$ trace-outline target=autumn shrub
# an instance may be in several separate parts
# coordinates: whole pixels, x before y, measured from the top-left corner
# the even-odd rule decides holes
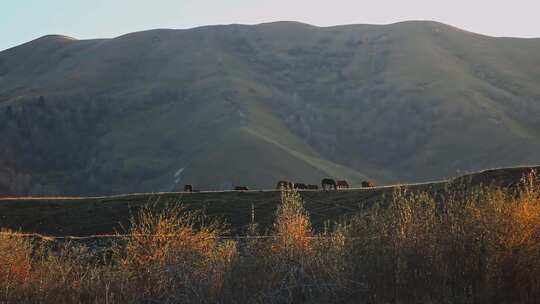
[[[240,258],[247,262],[259,275],[257,290],[252,288],[251,293],[257,295],[258,302],[289,303],[311,301],[329,301],[337,296],[334,291],[338,289],[341,263],[344,254],[342,234],[338,233],[315,233],[301,197],[297,191],[289,189],[282,191],[281,203],[278,207],[274,224],[268,238],[259,239],[255,242],[251,241],[249,247]]]
[[[480,225],[478,229],[481,233],[476,237],[486,244],[481,254],[487,258],[483,265],[485,269],[485,275],[484,279],[486,283],[483,292],[490,301],[512,302],[519,298],[522,303],[536,303],[540,297],[540,188],[536,182],[536,176],[532,174],[522,180],[521,185],[515,193],[499,189],[487,193],[480,202],[479,207],[473,210],[472,219]]]
[[[466,185],[454,185],[442,193],[437,194],[438,198],[431,194],[420,192],[410,192],[405,188],[396,190],[388,202],[382,201],[363,213],[348,220],[346,227],[346,268],[350,287],[359,286],[354,293],[375,303],[451,302],[466,303],[534,303],[539,296],[540,283],[540,197],[538,183],[533,175],[523,180],[518,190],[491,186],[470,187]]]
[[[126,293],[137,296],[133,301],[142,301],[146,299],[158,299],[165,302],[201,302],[216,301],[222,290],[224,278],[236,253],[236,244],[232,241],[221,241],[220,236],[225,232],[224,225],[217,221],[206,222],[207,218],[202,213],[192,212],[186,212],[180,207],[173,205],[160,210],[152,207],[145,207],[131,220],[130,237],[125,245],[116,248],[117,270],[123,276],[117,280],[118,287]]]
[[[68,243],[56,244],[45,238],[6,231],[1,231],[0,236],[0,287],[2,291],[0,295],[0,303],[97,303],[107,298],[103,276],[107,271],[97,259],[96,255],[83,245]]]
[[[5,302],[9,299],[17,299],[22,297],[22,287],[28,286],[30,284],[29,280],[31,269],[32,246],[28,241],[18,236],[18,233],[7,230],[0,230],[0,283],[0,303]]]
[[[369,205],[363,212],[352,215],[338,223],[328,223],[318,230],[313,227],[301,196],[294,190],[283,190],[280,204],[277,209],[273,226],[263,232],[253,221],[243,236],[229,235],[225,225],[198,212],[188,212],[177,205],[143,207],[133,216],[126,236],[117,234],[104,251],[92,243],[31,238],[9,231],[0,232],[0,303],[537,303],[540,296],[540,188],[536,176],[532,173],[516,187],[474,186],[464,183],[452,183],[444,190],[430,193],[398,188],[388,197]]]

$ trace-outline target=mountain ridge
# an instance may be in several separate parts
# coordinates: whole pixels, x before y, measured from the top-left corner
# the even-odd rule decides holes
[[[19,47],[25,44],[45,38],[67,38],[67,40],[83,41],[94,40],[109,40],[119,38],[127,35],[164,31],[188,31],[209,28],[213,28],[237,26],[244,26],[249,27],[254,26],[259,27],[263,26],[282,25],[297,25],[310,27],[327,29],[356,26],[361,27],[385,27],[405,25],[416,24],[428,24],[442,26],[450,28],[467,33],[488,38],[503,39],[532,40],[540,40],[540,37],[525,37],[503,36],[497,36],[485,34],[463,29],[449,24],[433,20],[425,19],[427,20],[416,19],[418,20],[407,20],[388,23],[375,24],[363,23],[341,24],[320,26],[304,22],[289,20],[283,20],[264,22],[252,24],[242,23],[215,24],[211,25],[204,25],[185,28],[158,28],[148,29],[132,32],[109,38],[92,38],[78,39],[78,38],[62,34],[47,34],[36,38],[28,42],[5,49],[0,52],[6,51],[10,49]]]

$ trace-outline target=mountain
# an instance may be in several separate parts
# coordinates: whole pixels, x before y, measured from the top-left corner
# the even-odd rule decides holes
[[[0,194],[105,194],[178,190],[187,182],[199,189],[227,189],[235,185],[263,188],[273,187],[278,180],[283,179],[314,183],[327,176],[346,179],[357,185],[362,179],[373,179],[381,183],[440,179],[486,168],[540,163],[540,39],[493,38],[468,32],[436,22],[415,21],[386,25],[348,25],[322,28],[295,22],[281,22],[253,25],[208,26],[186,30],[163,29],[132,33],[112,39],[77,40],[66,36],[49,35],[0,53]]]

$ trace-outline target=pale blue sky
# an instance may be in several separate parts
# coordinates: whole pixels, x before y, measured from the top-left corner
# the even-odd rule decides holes
[[[0,51],[47,34],[61,34],[80,39],[113,37],[135,31],[157,28],[187,28],[204,25],[238,23],[251,24],[282,20],[295,20],[321,26],[356,23],[386,24],[406,20],[433,20],[447,23],[471,31],[494,36],[540,37],[540,0],[378,0],[374,1],[354,0],[337,0],[327,1],[303,0],[131,0],[0,0]]]

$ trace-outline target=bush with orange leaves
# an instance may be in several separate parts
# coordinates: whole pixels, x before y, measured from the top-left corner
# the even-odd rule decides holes
[[[317,233],[312,226],[300,194],[292,190],[284,191],[272,229],[260,236],[256,224],[250,225],[246,238],[233,241],[222,238],[227,229],[220,222],[210,221],[201,213],[186,212],[180,207],[170,206],[163,208],[145,207],[132,218],[129,238],[112,245],[112,254],[100,255],[82,244],[29,241],[11,232],[0,234],[0,303],[307,303],[356,303],[362,301],[373,303],[537,303],[540,296],[540,189],[538,179],[531,173],[518,188],[482,187],[471,188],[468,184],[452,184],[444,191],[434,193],[412,192],[404,188],[396,190],[390,198],[369,205],[362,213],[353,215],[333,228]]]
[[[103,302],[107,297],[106,283],[105,279],[109,270],[106,265],[101,263],[94,253],[90,251],[88,247],[70,243],[60,244],[54,244],[49,240],[38,235],[25,235],[8,231],[1,231],[0,236],[0,303],[59,303],[82,302]]]
[[[308,256],[313,254],[313,241],[312,239],[314,235],[308,213],[304,208],[302,199],[297,191],[293,190],[282,191],[281,203],[278,207],[274,224],[272,250],[273,252],[281,255],[285,255],[291,258],[302,256]]]
[[[533,173],[523,179],[517,193],[512,193],[499,188],[486,192],[480,206],[473,213],[472,219],[480,224],[482,233],[477,237],[486,242],[485,250],[486,254],[486,293],[491,299],[503,299],[510,302],[520,298],[522,303],[527,302],[532,303],[537,302],[540,297],[540,188],[537,183],[537,176]]]
[[[0,230],[0,283],[1,281],[0,303],[2,302],[2,298],[15,298],[20,297],[16,293],[21,290],[20,286],[27,286],[29,283],[31,269],[32,253],[32,245],[26,240],[17,236],[18,233],[8,230]]]
[[[344,290],[354,291],[354,296],[363,298],[372,303],[413,303],[422,302],[439,303],[448,302],[471,303],[536,303],[540,297],[540,189],[537,177],[533,174],[523,179],[519,188],[505,188],[490,186],[471,187],[467,184],[452,184],[437,196],[422,192],[410,192],[405,188],[396,190],[389,202],[379,202],[361,214],[355,216],[345,225],[346,269],[343,275],[350,286]]]
[[[341,230],[338,229],[332,233],[315,233],[312,227],[309,214],[304,207],[304,203],[299,193],[293,189],[282,191],[281,202],[277,210],[271,237],[266,240],[262,250],[255,253],[251,252],[251,258],[257,260],[251,264],[259,264],[260,269],[257,273],[265,273],[258,278],[262,283],[257,294],[259,302],[273,302],[284,303],[311,301],[332,301],[337,299],[337,292],[340,288],[340,273],[343,269],[344,242]]]
[[[146,299],[159,299],[164,302],[179,301],[198,302],[211,299],[215,300],[221,291],[223,279],[236,253],[236,244],[231,241],[221,241],[220,236],[226,231],[224,226],[218,221],[207,222],[207,218],[201,212],[185,212],[181,206],[171,205],[161,209],[150,206],[142,208],[138,214],[132,217],[129,233],[130,237],[126,244],[115,248],[118,271],[123,276],[118,279],[119,289],[132,292],[125,292],[138,297],[134,299],[123,299],[137,302]]]

